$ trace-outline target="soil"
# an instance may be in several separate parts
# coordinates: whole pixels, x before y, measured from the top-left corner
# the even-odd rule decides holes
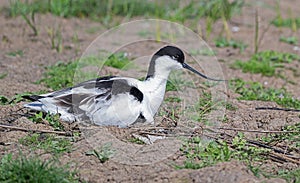
[[[107,30],[101,23],[82,18],[70,18],[66,19],[48,14],[36,14],[36,19],[39,36],[33,36],[30,28],[21,17],[9,18],[2,12],[0,16],[0,35],[1,39],[0,50],[0,74],[5,73],[6,77],[1,80],[0,94],[9,97],[25,92],[52,91],[48,88],[35,82],[41,78],[47,67],[53,65],[59,61],[66,62],[79,58],[88,47],[99,35]],[[123,162],[116,158],[103,163],[93,156],[87,156],[86,152],[90,150],[96,145],[104,145],[101,141],[103,134],[113,135],[105,138],[114,138],[121,139],[128,136],[129,130],[125,129],[92,127],[98,131],[92,134],[86,133],[73,144],[73,151],[63,154],[60,160],[63,164],[69,164],[72,168],[77,170],[81,180],[92,182],[237,182],[285,182],[285,179],[256,177],[243,162],[233,160],[196,170],[174,168],[174,164],[182,163],[183,159],[178,150],[170,153],[164,152],[166,158],[148,161],[151,157],[144,156],[145,149],[138,151],[134,151],[147,145],[139,145],[129,146],[133,149],[124,149],[132,159],[129,163]],[[230,68],[230,64],[237,59],[245,60],[250,58],[254,49],[254,21],[255,9],[259,10],[260,28],[261,42],[259,50],[273,50],[294,53],[300,55],[300,51],[294,50],[294,46],[278,41],[279,37],[295,35],[299,37],[300,29],[295,34],[288,28],[276,28],[268,23],[277,16],[273,8],[276,1],[268,0],[261,4],[252,2],[249,6],[243,7],[241,15],[235,16],[229,24],[230,27],[237,26],[241,29],[231,35],[238,40],[243,40],[248,46],[244,53],[239,54],[238,50],[231,48],[216,48],[212,42],[208,41],[209,46],[218,53],[217,57],[220,61],[221,66],[226,79],[241,78],[247,81],[258,81],[263,83],[267,86],[279,88],[284,87],[297,98],[300,99],[299,80],[300,61],[290,66],[296,68],[298,76],[289,71],[284,73],[294,84],[283,79],[274,77],[265,77],[258,74],[249,74]],[[221,126],[231,128],[240,128],[248,130],[280,130],[284,126],[299,123],[300,113],[293,112],[265,110],[255,110],[255,107],[280,107],[272,102],[248,101],[237,100],[238,95],[229,89],[226,94],[230,103],[238,108],[234,111],[227,110],[225,114],[228,119],[227,123],[222,123]],[[0,123],[15,126],[36,130],[54,130],[46,123],[35,124],[23,116],[29,112],[22,108],[24,102],[13,105],[0,106]],[[0,157],[10,152],[17,154],[20,150],[29,154],[37,153],[44,159],[49,158],[49,154],[42,152],[33,152],[27,147],[19,144],[18,139],[27,136],[29,132],[0,128]],[[61,53],[51,48],[50,38],[47,32],[50,28],[61,29],[64,47]],[[282,17],[288,18],[290,9],[293,12],[300,12],[300,1],[287,0],[281,2]],[[138,48],[126,47],[125,51],[135,57],[151,52],[157,48],[150,44],[141,44]],[[261,166],[271,169],[291,169],[299,168],[299,164],[287,162],[275,162],[270,160]],[[214,26],[211,41],[218,36],[222,30],[222,22],[217,22]],[[259,133],[245,132],[246,137],[253,139],[262,135]],[[23,56],[9,56],[8,53],[18,51],[23,50]],[[158,147],[158,149],[177,146],[168,142]],[[145,159],[145,163],[137,164],[133,163],[138,158]],[[74,125],[65,124],[66,128],[73,129],[78,127]],[[8,6],[6,1],[0,1],[0,7]],[[132,156],[126,151],[133,151],[137,154]],[[74,35],[78,35],[78,41],[74,42]],[[230,135],[236,135],[236,131],[230,131]],[[95,139],[99,140],[99,144],[93,144]],[[120,140],[118,145],[123,146],[124,142]],[[119,72],[111,68],[110,73]],[[86,129],[82,126],[81,130]]]

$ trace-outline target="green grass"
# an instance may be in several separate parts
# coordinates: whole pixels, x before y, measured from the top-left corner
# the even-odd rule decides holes
[[[219,38],[215,40],[215,43],[216,47],[222,47],[220,48],[227,47],[231,47],[235,49],[239,49],[241,54],[242,53],[244,52],[244,51],[247,47],[247,45],[241,41],[234,40],[232,39],[228,41],[227,39],[223,37],[219,37]]]
[[[104,25],[108,25],[112,23],[112,19],[117,16],[129,18],[138,16],[142,16],[150,18],[160,18],[174,21],[183,22],[187,20],[197,20],[201,17],[209,17],[214,21],[223,17],[230,19],[235,13],[239,12],[244,3],[244,0],[235,0],[231,2],[227,0],[210,0],[192,1],[184,6],[180,6],[180,0],[170,1],[149,1],[129,0],[120,1],[116,0],[104,0],[100,1],[94,0],[87,1],[83,0],[71,1],[73,0],[34,0],[30,3],[25,1],[15,0],[16,1],[11,1],[10,6],[6,9],[7,15],[14,17],[20,15],[26,15],[32,13],[49,13],[63,17],[88,17],[95,20],[100,20]]]
[[[73,82],[75,71],[79,73],[75,73],[80,75],[81,82],[86,80],[96,78],[98,73],[86,72],[82,73],[79,68],[83,68],[86,66],[92,66],[99,67],[103,64],[106,66],[112,67],[120,69],[126,69],[133,66],[129,59],[125,53],[116,53],[111,55],[106,61],[104,57],[89,57],[82,60],[76,60],[72,62],[64,63],[66,62],[59,62],[52,66],[47,67],[43,78],[36,82],[39,84],[43,84],[48,87],[54,90],[58,90],[64,88],[73,86]]]
[[[43,91],[35,92],[27,92],[16,94],[12,97],[11,98],[1,95],[0,96],[0,105],[9,105],[9,104],[13,105],[20,102],[26,100],[22,97],[25,96],[36,94],[36,95],[41,94],[47,92],[42,90]]]
[[[268,152],[269,150],[259,147],[249,146],[242,133],[240,133],[232,139],[229,146],[225,141],[220,140],[205,142],[200,139],[200,137],[195,137],[191,138],[187,141],[184,142],[180,150],[186,158],[183,166],[179,166],[179,168],[197,169],[213,165],[219,162],[224,162],[229,161],[232,159],[237,159],[245,162],[250,166],[252,161],[260,161],[265,159],[264,154]]]
[[[268,88],[264,87],[261,83],[257,82],[246,82],[240,79],[238,79],[230,82],[230,87],[237,93],[241,95],[241,96],[237,98],[240,100],[249,100],[270,101],[275,102],[280,106],[289,108],[300,109],[300,101],[296,99],[289,93],[283,88],[282,89]]]
[[[42,112],[38,112],[33,115],[27,118],[30,119],[32,121],[36,123],[40,123],[44,121],[45,119],[54,129],[54,130],[58,131],[62,131],[64,130],[64,126],[62,125],[60,121],[60,117],[59,114],[51,115],[53,114],[48,113],[46,114]]]
[[[298,43],[298,38],[293,36],[289,37],[282,37],[284,36],[280,37],[279,41],[280,40],[282,42],[287,43],[293,45],[299,44]]]
[[[279,171],[278,172],[277,178],[278,177],[285,179],[287,182],[292,183],[299,183],[300,181],[300,168],[293,170],[289,171],[287,170],[283,170]]]
[[[5,105],[9,104],[9,99],[7,97],[0,95],[0,105]]]
[[[46,69],[46,73],[45,73],[43,78],[36,82],[39,84],[41,83],[50,88],[54,90],[58,90],[63,88],[70,87],[73,85],[73,79],[75,71],[77,67],[77,62],[71,62],[67,63],[59,62],[58,63],[52,66],[47,67]]]
[[[0,165],[0,182],[5,182],[9,183],[16,182],[22,183],[29,182],[40,182],[47,183],[60,182],[64,183],[79,182],[78,177],[75,176],[75,172],[69,171],[67,166],[58,166],[55,160],[42,161],[37,157],[26,157],[21,155],[17,158],[13,160],[12,154],[7,154],[2,157]]]
[[[272,23],[272,24],[277,27],[287,27],[293,29],[295,28],[292,28],[296,26],[296,28],[297,30],[300,26],[300,17],[296,18],[292,18],[282,19],[280,16],[270,22]]]
[[[224,142],[219,141],[221,142],[212,141],[207,144],[203,144],[203,143],[199,137],[194,137],[184,143],[180,150],[184,155],[187,159],[184,163],[184,165],[178,167],[180,168],[195,169],[199,169],[204,167],[213,165],[219,162],[229,161],[231,159],[232,155],[233,152],[230,150],[228,145]]]
[[[24,51],[22,50],[18,50],[14,51],[6,53],[7,56],[16,57],[18,56],[21,57],[24,55]]]
[[[137,138],[133,137],[132,137],[127,140],[130,142],[136,144],[140,144],[141,145],[145,144],[145,142]]]
[[[258,73],[259,73],[265,76],[279,76],[279,75],[276,71],[277,68],[283,68],[285,63],[290,63],[295,60],[300,60],[300,58],[298,55],[290,53],[284,53],[273,51],[264,51],[253,55],[249,60],[245,62],[238,60],[233,63],[232,67],[236,69],[242,69],[243,72]]]
[[[71,144],[70,140],[66,139],[67,138],[60,137],[53,135],[47,134],[43,134],[33,133],[35,134],[31,134],[25,137],[20,139],[19,142],[24,145],[28,146],[34,150],[38,149],[42,149],[48,152],[55,154],[60,154],[66,152],[71,152],[72,148],[72,144]]]
[[[1,74],[0,72],[0,80],[5,78],[8,74],[7,73],[3,73]]]
[[[88,156],[92,156],[90,155],[97,157],[100,161],[101,163],[105,163],[107,161],[112,157],[113,157],[113,156],[115,152],[111,147],[112,144],[111,143],[107,143],[103,145],[99,151],[95,150],[96,149],[86,152],[87,157]]]
[[[182,99],[176,96],[171,96],[167,98],[165,98],[165,101],[175,103],[173,102],[178,103],[182,101]]]
[[[284,142],[286,144],[288,144],[288,149],[286,150],[293,150],[297,151],[300,147],[300,123],[295,123],[297,124],[289,125],[282,127],[282,131],[293,131],[295,132],[285,133],[273,134],[269,134],[260,138],[259,140],[269,145],[276,145],[276,144]]]

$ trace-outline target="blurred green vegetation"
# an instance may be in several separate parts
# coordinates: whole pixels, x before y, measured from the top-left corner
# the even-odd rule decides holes
[[[255,54],[247,61],[246,62],[238,60],[234,62],[232,66],[233,68],[238,69],[242,69],[243,72],[258,73],[260,73],[265,76],[279,76],[279,75],[276,71],[277,68],[284,68],[284,64],[289,63],[290,63],[295,60],[300,60],[300,58],[298,55],[290,53],[283,53],[275,51],[269,50],[265,51],[263,51]]]
[[[244,0],[235,0],[231,1],[227,0],[203,0],[197,1],[193,0],[188,3],[183,3],[179,0],[155,1],[124,0],[123,1],[117,0],[88,0],[90,1],[82,0],[34,0],[30,2],[27,1],[23,2],[19,0],[12,0],[9,7],[6,10],[7,14],[12,17],[36,13],[49,13],[63,17],[88,17],[94,20],[100,20],[102,23],[107,24],[112,21],[112,17],[119,16],[129,18],[138,16],[142,16],[148,18],[160,18],[180,22],[184,22],[189,19],[197,20],[202,17],[207,17],[208,22],[212,23],[221,18],[228,20],[236,13],[239,12],[244,3]]]
[[[258,82],[248,82],[244,81],[241,79],[235,79],[237,80],[232,80],[230,83],[230,87],[237,93],[241,95],[241,96],[236,99],[243,100],[249,100],[270,101],[275,102],[279,105],[285,107],[297,109],[300,109],[300,101],[294,97],[288,92],[283,88],[280,89],[270,88],[265,87],[264,85]]]

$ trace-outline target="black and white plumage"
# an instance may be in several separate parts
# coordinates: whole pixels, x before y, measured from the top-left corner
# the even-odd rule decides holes
[[[142,121],[151,125],[154,121],[153,117],[157,112],[163,100],[168,77],[171,71],[183,68],[187,69],[207,79],[219,81],[215,79],[207,77],[186,64],[184,54],[179,48],[171,46],[167,46],[162,48],[153,55],[149,67],[146,79],[143,82],[136,79],[126,77],[110,76],[98,78],[81,83],[73,87],[41,95],[26,96],[26,98],[34,101],[24,106],[37,111],[48,112],[52,114],[59,113],[62,120],[71,122],[76,121],[87,120],[97,125],[112,126],[127,127],[138,121]]]

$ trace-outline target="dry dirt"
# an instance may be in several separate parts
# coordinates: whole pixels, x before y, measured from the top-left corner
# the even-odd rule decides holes
[[[87,19],[70,18],[66,19],[47,14],[39,14],[36,21],[40,34],[36,37],[32,36],[29,28],[21,17],[8,18],[3,12],[0,16],[0,35],[1,39],[0,50],[0,73],[7,73],[6,77],[1,80],[0,94],[9,97],[25,92],[36,92],[42,90],[51,91],[43,85],[33,84],[40,79],[45,71],[45,67],[52,65],[59,61],[66,62],[78,58],[88,46],[98,35],[106,30],[101,24]],[[113,160],[101,164],[97,158],[92,156],[86,156],[85,153],[92,148],[87,139],[83,138],[73,144],[74,151],[63,154],[60,160],[71,165],[78,170],[81,179],[90,182],[237,182],[286,182],[282,179],[276,178],[259,178],[254,175],[243,162],[235,161],[220,163],[213,166],[195,170],[182,169],[178,170],[172,165],[181,161],[180,153],[178,152],[168,158],[149,165],[126,165]],[[245,6],[241,15],[234,17],[229,26],[238,26],[241,30],[232,34],[235,39],[243,40],[249,46],[243,54],[238,54],[238,51],[230,48],[215,48],[212,42],[207,43],[218,52],[217,58],[222,60],[221,65],[226,78],[229,79],[238,77],[248,81],[259,81],[275,87],[286,87],[298,100],[300,96],[298,77],[295,77],[287,71],[286,75],[297,84],[291,84],[279,78],[267,77],[249,74],[237,70],[233,70],[228,66],[236,59],[248,59],[253,52],[254,28],[254,17],[255,11],[253,6]],[[299,123],[299,113],[279,111],[257,111],[254,107],[263,106],[273,107],[278,105],[271,102],[243,101],[236,100],[237,95],[228,90],[229,101],[239,109],[225,112],[228,120],[224,127],[249,129],[254,130],[280,130],[282,126]],[[52,130],[48,124],[35,124],[24,117],[16,117],[15,113],[22,114],[22,103],[15,105],[0,106],[0,123],[32,129]],[[294,34],[299,37],[300,29],[296,33],[292,33],[290,29],[285,28],[279,29],[271,25],[264,35],[259,49],[264,51],[268,49],[294,53],[300,55],[300,51],[294,51],[293,46],[277,41],[281,35],[289,36]],[[18,153],[20,149],[29,154],[33,153],[25,146],[19,145],[18,140],[29,132],[11,131],[0,127],[0,157],[10,152]],[[52,49],[47,31],[51,27],[60,27],[61,27],[64,48],[61,54]],[[267,28],[269,23],[277,14],[272,8],[257,6],[260,19],[260,29],[262,33]],[[291,8],[292,12],[300,12],[300,1],[286,0],[281,3],[282,12],[284,17],[288,17],[288,9]],[[279,163],[271,161],[263,166],[276,169],[281,168],[291,169],[296,168],[297,164],[283,162]],[[221,31],[222,23],[218,22],[214,27],[212,38],[217,37]],[[24,56],[11,57],[6,54],[18,50],[24,50]],[[133,55],[150,47],[140,47],[135,50],[131,49]],[[246,136],[250,138],[258,137],[258,134],[245,132]],[[75,44],[71,38],[77,33],[79,42]],[[265,1],[266,6],[274,6],[274,1]],[[113,133],[117,136],[127,132],[120,130]],[[47,159],[49,154],[40,153],[41,158]],[[293,66],[299,70],[299,62]],[[8,3],[1,2],[2,6]],[[235,132],[230,132],[235,136]]]

